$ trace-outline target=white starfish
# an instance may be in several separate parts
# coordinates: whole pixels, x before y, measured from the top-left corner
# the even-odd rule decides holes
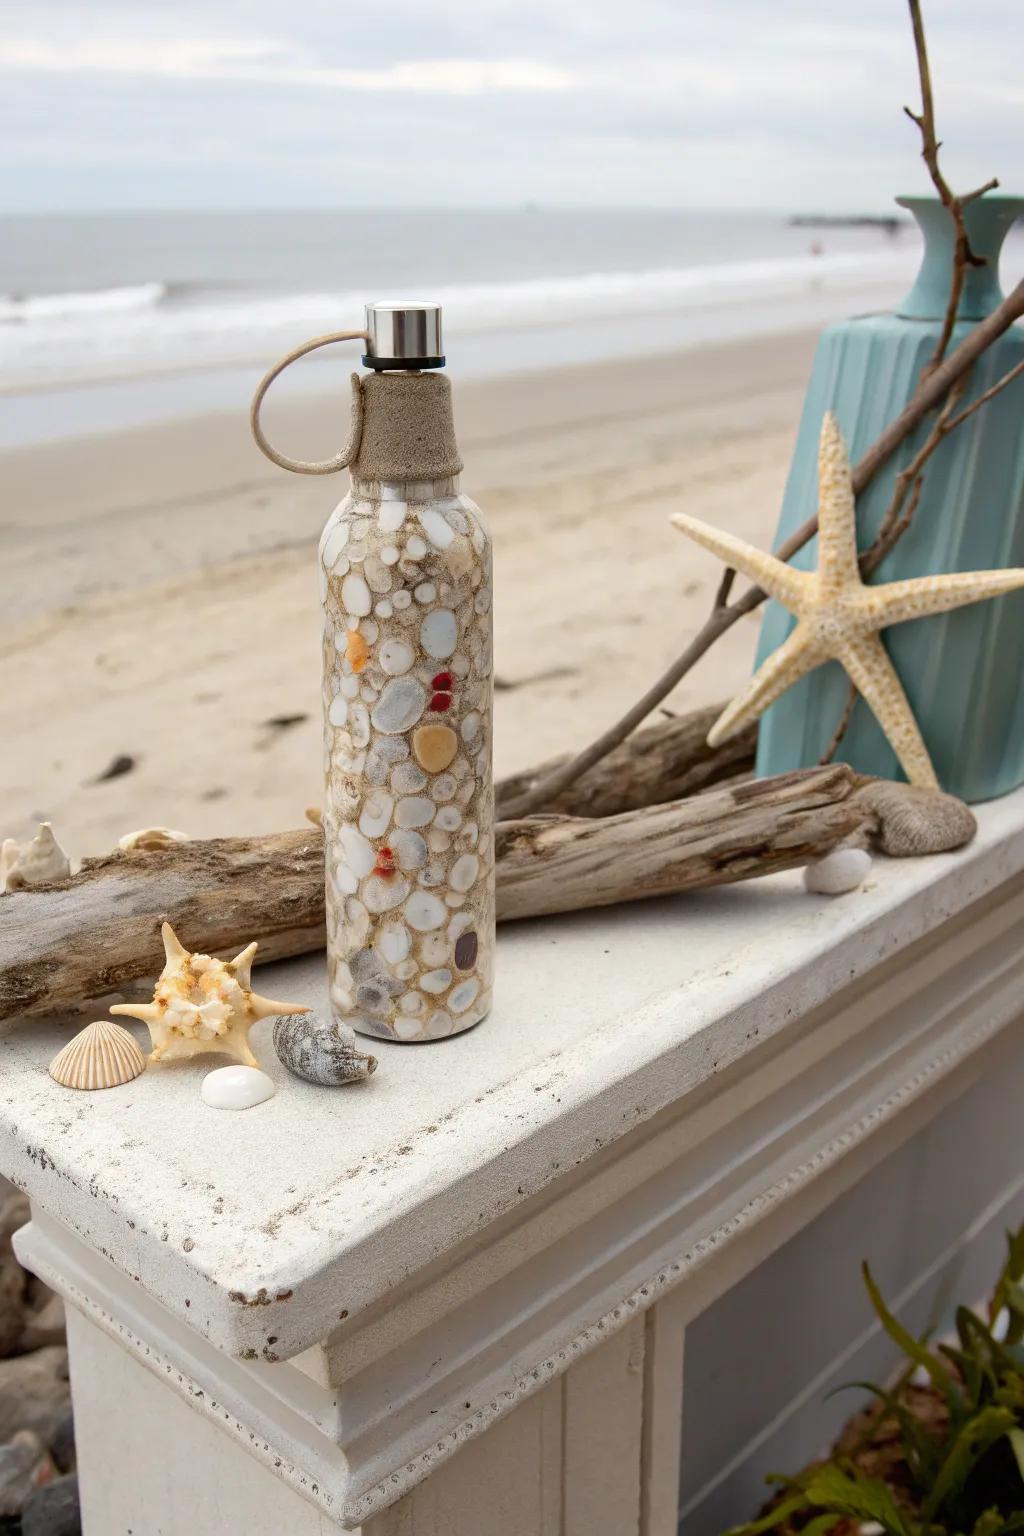
[[[797,617],[797,625],[783,644],[769,656],[742,693],[726,709],[707,735],[713,747],[758,717],[798,679],[830,658],[838,660],[870,707],[911,783],[937,787],[936,775],[902,685],[877,632],[893,625],[949,610],[1024,587],[1024,569],[934,575],[871,586],[862,583],[858,562],[855,503],[848,456],[836,418],[830,411],[823,419],[819,451],[818,570],[802,572],[737,538],[680,513],[670,519],[676,527],[753,580]]]

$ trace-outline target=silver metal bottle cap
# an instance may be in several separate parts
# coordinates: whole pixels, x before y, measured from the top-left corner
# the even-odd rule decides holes
[[[438,304],[409,301],[367,304],[365,311],[368,345],[363,360],[364,366],[378,371],[402,369],[407,370],[444,367],[441,308]]]

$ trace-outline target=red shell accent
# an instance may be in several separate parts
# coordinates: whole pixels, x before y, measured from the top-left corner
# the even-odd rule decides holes
[[[450,694],[440,692],[433,695],[430,702],[430,710],[438,712],[446,712],[450,707],[452,702],[452,698]]]
[[[453,686],[453,676],[451,672],[443,671],[433,677],[431,685],[433,689],[447,692],[451,690]]]

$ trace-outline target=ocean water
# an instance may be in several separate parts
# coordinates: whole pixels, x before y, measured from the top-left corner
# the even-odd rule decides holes
[[[365,300],[416,296],[443,302],[448,360],[462,377],[636,357],[727,338],[821,324],[846,313],[889,305],[908,287],[921,249],[915,228],[793,228],[782,215],[521,209],[517,211],[382,211],[123,214],[10,218],[0,221],[0,446],[111,429],[245,403],[259,374],[283,351],[317,333],[360,326]],[[290,372],[289,390],[319,390],[331,382],[317,357]],[[1013,264],[1024,268],[1024,237],[1010,250]],[[359,350],[354,345],[340,360],[350,367]]]

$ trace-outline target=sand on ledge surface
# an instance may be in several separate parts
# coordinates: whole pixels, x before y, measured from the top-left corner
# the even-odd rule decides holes
[[[74,857],[105,852],[129,829],[164,823],[198,836],[256,833],[302,824],[304,808],[320,802],[319,614],[313,557],[319,529],[348,482],[288,476],[264,461],[248,438],[245,401],[237,412],[4,454],[4,511],[0,534],[7,594],[0,624],[0,686],[4,702],[0,835],[23,835],[47,818]],[[802,334],[706,348],[623,367],[579,368],[456,386],[456,419],[466,464],[462,485],[481,505],[495,541],[496,772],[500,775],[586,743],[637,697],[701,627],[721,568],[668,526],[670,512],[683,510],[765,545],[772,538],[814,339]],[[757,613],[736,625],[668,701],[676,712],[729,696],[749,672],[759,621]],[[348,418],[343,375],[335,397],[286,402],[269,416],[273,437],[294,454],[332,452]],[[128,772],[102,778],[118,757],[133,760]]]

